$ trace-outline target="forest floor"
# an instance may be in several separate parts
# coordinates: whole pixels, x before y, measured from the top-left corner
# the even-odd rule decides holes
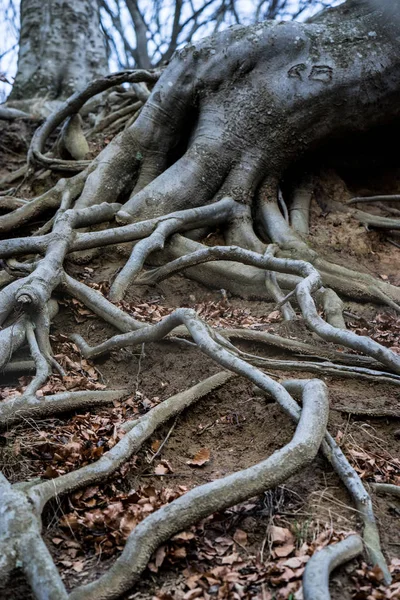
[[[251,384],[236,376],[161,429],[107,484],[86,488],[47,506],[44,522],[45,539],[69,589],[97,577],[107,569],[123,547],[124,540],[138,521],[194,486],[210,481],[261,461],[290,440],[295,427],[277,405],[254,393]],[[348,531],[361,531],[358,516],[341,482],[321,455],[310,466],[273,491],[202,521],[159,548],[137,586],[125,598],[170,600],[217,599],[301,600],[301,575],[308,558],[316,549],[340,539]],[[68,373],[64,380],[55,374],[42,390],[43,395],[65,390],[127,388],[128,396],[110,406],[39,421],[28,420],[0,435],[0,468],[13,483],[38,476],[52,478],[94,461],[119,440],[121,424],[221,369],[195,348],[166,342],[123,351],[93,362],[82,359],[68,336],[77,332],[94,345],[116,332],[77,302],[60,296],[60,310],[51,329],[56,357]],[[326,376],[331,406],[329,429],[364,482],[400,483],[400,390],[394,386]],[[273,304],[227,296],[219,290],[209,290],[179,275],[154,287],[132,287],[122,305],[134,318],[154,323],[178,306],[193,307],[211,325],[251,328],[316,343],[318,339],[300,324],[285,325]],[[314,202],[310,236],[311,245],[329,259],[400,285],[400,250],[376,232],[369,232],[346,214],[327,214]],[[369,569],[362,560],[351,562],[331,577],[332,598],[338,600],[400,598],[400,503],[393,497],[372,495],[384,551],[393,572],[394,583],[388,589],[381,584],[381,572]],[[348,327],[400,352],[400,321],[389,308],[345,301]],[[104,249],[88,265],[67,264],[68,273],[105,293],[114,274],[124,263],[126,252],[122,247]],[[3,174],[20,166],[25,150],[24,141],[29,132],[26,126],[13,124],[4,129],[0,147]],[[352,192],[399,192],[400,170],[387,180],[376,174],[362,183],[353,183]],[[30,378],[26,376],[5,379],[1,376],[0,401],[23,390]],[[263,345],[241,342],[240,347],[256,355],[288,359],[294,355]],[[372,418],[350,415],[360,407],[398,409],[399,418]],[[16,571],[12,587],[2,593],[5,600],[30,599],[26,585]],[[273,372],[277,379],[314,377],[312,373]],[[33,186],[49,186],[49,180],[38,181]],[[157,453],[168,434],[168,441]]]

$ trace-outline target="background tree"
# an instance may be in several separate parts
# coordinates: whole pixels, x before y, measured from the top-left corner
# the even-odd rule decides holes
[[[73,0],[67,3],[61,0],[54,0],[45,3],[33,0],[21,0],[20,10],[21,20],[21,27],[19,35],[19,48],[17,73],[10,99],[18,100],[36,97],[46,97],[50,99],[66,98],[78,89],[82,89],[88,82],[104,74],[107,69],[107,64],[104,40],[100,30],[99,8],[96,0]]]

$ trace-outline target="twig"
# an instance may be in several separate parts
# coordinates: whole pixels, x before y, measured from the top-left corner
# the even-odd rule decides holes
[[[180,414],[178,414],[175,419],[173,424],[170,429],[165,438],[156,452],[151,458],[148,463],[151,464],[160,453],[167,442],[175,427],[177,423],[178,417],[179,419]]]

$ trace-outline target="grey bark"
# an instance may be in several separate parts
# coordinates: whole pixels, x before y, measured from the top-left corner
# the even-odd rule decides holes
[[[85,86],[89,81],[106,73],[108,69],[104,39],[99,24],[99,12],[97,0],[71,0],[67,2],[60,0],[21,0],[21,29],[17,76],[9,100],[18,100],[36,97],[51,99],[63,99]]]

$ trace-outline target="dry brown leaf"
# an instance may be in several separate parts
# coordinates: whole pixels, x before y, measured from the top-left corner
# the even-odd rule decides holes
[[[207,448],[201,448],[194,456],[192,460],[186,461],[189,466],[199,467],[204,465],[209,462],[210,458],[210,450]]]
[[[269,533],[272,544],[278,544],[293,543],[294,537],[292,533],[291,533],[289,529],[271,525],[269,528]]]
[[[161,441],[160,440],[156,440],[152,442],[151,446],[151,450],[155,453],[158,451],[161,445]]]
[[[174,535],[171,539],[171,541],[188,541],[194,539],[195,535],[191,532],[184,531]]]
[[[79,561],[74,562],[72,566],[73,570],[79,573],[83,570],[85,563],[83,560],[79,560]]]
[[[179,559],[184,558],[187,556],[187,552],[185,547],[181,546],[182,547],[175,548],[171,553],[174,558],[178,558]]]
[[[279,546],[276,546],[273,551],[275,555],[276,556],[280,558],[288,556],[295,550],[295,547],[293,543],[290,543]]]
[[[46,468],[46,469],[42,475],[42,477],[46,479],[50,479],[58,477],[59,475],[58,471],[55,469],[50,465]]]
[[[244,531],[240,529],[237,529],[233,537],[233,540],[240,545],[245,546],[247,543],[247,533]]]
[[[238,553],[234,552],[234,553],[222,558],[222,564],[227,564],[231,565],[236,562],[240,562],[242,560],[241,559]]]
[[[162,564],[165,558],[166,554],[166,548],[163,544],[163,546],[161,546],[157,549],[155,557],[155,564],[158,569]]]
[[[163,475],[169,472],[169,469],[161,463],[157,465],[154,470],[155,474],[159,475]]]
[[[303,566],[308,561],[310,557],[307,555],[303,556],[298,556],[292,557],[284,561],[282,564],[292,569],[297,569]]]
[[[201,587],[197,587],[193,589],[188,591],[183,597],[183,600],[193,600],[196,598],[197,598],[203,594],[203,590]]]
[[[54,537],[56,538],[52,538],[52,541],[56,546],[61,544],[64,540],[61,538],[60,538]]]

